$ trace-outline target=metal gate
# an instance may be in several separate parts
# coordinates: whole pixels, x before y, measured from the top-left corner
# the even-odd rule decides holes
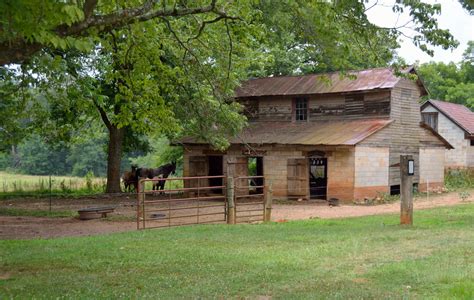
[[[264,221],[265,213],[265,181],[264,176],[242,176],[234,179],[234,186],[235,220],[236,223],[248,223]]]
[[[168,227],[197,224],[220,223],[226,222],[227,216],[226,181],[225,176],[197,176],[195,177],[179,177],[163,179],[143,179],[139,181],[139,186],[137,196],[137,229]],[[152,186],[164,180],[166,189],[162,190],[153,190]],[[220,182],[220,185],[209,186],[210,179],[213,183]]]

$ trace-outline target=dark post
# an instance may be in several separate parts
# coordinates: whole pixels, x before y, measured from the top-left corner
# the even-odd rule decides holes
[[[235,212],[234,191],[234,178],[232,177],[228,177],[227,180],[227,206],[228,204],[227,213],[227,223],[230,224],[234,224],[236,223],[235,216]]]
[[[49,175],[49,211],[51,214],[52,206],[52,184],[51,175]]]
[[[405,225],[413,225],[413,182],[414,166],[413,159],[411,155],[400,155],[400,177],[401,183],[400,187],[401,205],[400,224]]]
[[[267,222],[271,221],[272,200],[272,196],[273,192],[272,187],[272,182],[270,181],[268,185],[265,186],[265,197],[264,216],[264,221]]]

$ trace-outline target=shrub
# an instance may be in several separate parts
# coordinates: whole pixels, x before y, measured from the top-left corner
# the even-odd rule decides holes
[[[460,170],[454,169],[448,171],[445,176],[445,185],[449,190],[468,188],[473,188],[474,186],[474,172],[467,170],[462,169]]]

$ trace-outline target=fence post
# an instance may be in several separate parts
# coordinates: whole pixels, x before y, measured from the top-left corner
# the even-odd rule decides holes
[[[137,193],[137,229],[140,229],[140,217],[142,214],[141,205],[144,205],[144,199],[145,193],[144,195],[145,186],[145,182],[139,180],[138,184],[137,185],[138,188]],[[143,214],[142,219],[143,217],[143,222],[145,222],[144,218],[146,217]]]
[[[401,205],[400,224],[405,225],[413,225],[413,179],[412,175],[409,175],[409,161],[413,159],[411,155],[400,155],[400,174],[401,186],[400,184]]]
[[[234,224],[236,223],[235,216],[235,211],[234,190],[234,178],[232,177],[228,177],[227,180],[227,206],[228,204],[227,211],[227,223],[230,224]]]
[[[265,186],[264,191],[265,189],[265,195],[264,214],[264,221],[267,222],[271,221],[272,201],[273,196],[272,183],[273,182],[269,181],[269,184]]]

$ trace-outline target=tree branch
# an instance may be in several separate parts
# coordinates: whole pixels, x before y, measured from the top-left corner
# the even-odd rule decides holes
[[[211,0],[210,5],[191,8],[185,7],[179,8],[175,6],[172,8],[161,7],[157,9],[154,8],[155,0],[148,0],[141,6],[125,9],[121,9],[106,15],[92,14],[97,5],[98,0],[86,0],[83,7],[85,17],[84,19],[69,26],[62,24],[51,30],[59,36],[64,38],[70,36],[87,36],[88,30],[94,28],[98,30],[98,33],[110,31],[136,22],[142,22],[157,18],[176,17],[209,13],[213,13],[220,16],[213,20],[206,21],[202,24],[197,36],[202,32],[204,25],[218,21],[221,19],[241,19],[238,17],[227,15],[225,11],[219,10],[216,6],[217,0]],[[4,65],[14,63],[21,63],[29,58],[43,48],[50,45],[45,44],[28,42],[23,36],[18,38],[0,43],[0,65]]]
[[[112,125],[104,109],[93,99],[92,100],[94,105],[98,110],[100,114],[102,120],[106,126],[109,131],[112,130]]]

